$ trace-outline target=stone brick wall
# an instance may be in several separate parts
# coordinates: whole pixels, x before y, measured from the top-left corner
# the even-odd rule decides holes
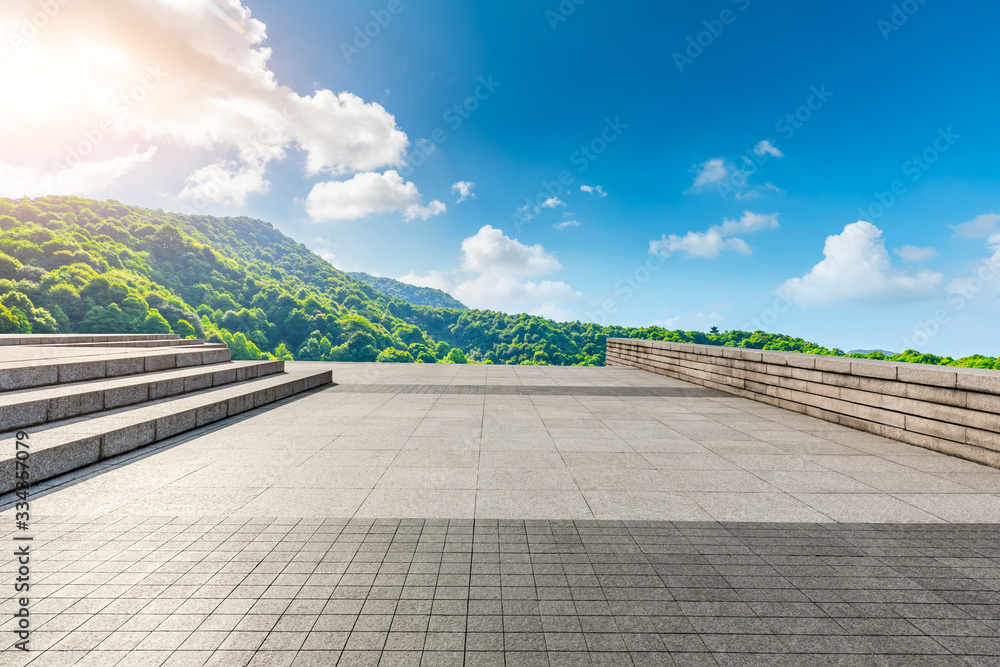
[[[625,339],[607,339],[607,366],[630,366],[709,387],[882,436],[1000,468],[1000,371],[936,366],[780,352]]]

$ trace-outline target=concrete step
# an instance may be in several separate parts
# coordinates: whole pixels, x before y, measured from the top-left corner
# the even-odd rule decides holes
[[[44,345],[89,342],[137,341],[145,341],[179,339],[178,334],[0,334],[0,346],[17,345]]]
[[[30,430],[19,439],[17,432],[0,435],[0,493],[7,493],[16,487],[16,439],[29,444],[27,466],[33,484],[223,419],[243,413],[332,382],[332,370],[318,372],[300,371],[279,374],[164,400],[148,405],[107,411],[96,415],[55,422]]]
[[[223,345],[201,345],[162,349],[134,349],[124,348],[116,350],[89,348],[29,347],[6,348],[0,360],[4,361],[0,371],[0,392],[140,374],[156,371],[228,362],[231,357],[229,349]]]
[[[206,344],[203,339],[179,339],[173,339],[129,341],[85,342],[55,343],[42,343],[30,344],[34,346],[57,347],[92,347],[115,348],[144,348],[201,345]]]
[[[18,430],[33,426],[193,392],[284,372],[284,361],[240,361],[108,379],[0,393],[0,432]]]

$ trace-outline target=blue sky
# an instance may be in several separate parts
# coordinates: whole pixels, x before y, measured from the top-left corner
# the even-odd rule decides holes
[[[941,354],[997,353],[1000,290],[991,263],[1000,268],[1000,223],[995,28],[1000,17],[996,2],[843,2],[830,5],[752,0],[648,3],[591,0],[499,3],[267,0],[203,2],[142,0],[130,26],[169,36],[172,25],[187,42],[186,59],[115,37],[114,19],[77,15],[71,4],[7,57],[19,68],[41,67],[35,57],[64,34],[98,34],[142,65],[165,61],[168,74],[97,149],[106,163],[117,156],[115,177],[44,174],[45,165],[7,147],[0,160],[8,176],[5,194],[38,194],[35,184],[167,209],[259,216],[326,256],[337,266],[447,288],[469,305],[626,325],[660,324],[674,328],[763,328],[843,348],[920,349]],[[5,11],[5,35],[18,30],[32,3]],[[219,80],[192,65],[193,53],[220,68]],[[114,81],[109,90],[127,90],[142,72]]]

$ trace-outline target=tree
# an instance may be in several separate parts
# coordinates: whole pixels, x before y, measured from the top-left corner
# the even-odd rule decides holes
[[[15,278],[18,280],[26,280],[35,283],[40,283],[46,272],[43,268],[31,265],[21,265],[16,271]]]
[[[458,364],[467,364],[468,360],[462,350],[458,348],[453,348],[448,354],[445,360],[449,363]]]
[[[170,226],[163,226],[156,231],[150,238],[150,244],[152,248],[167,255],[174,255],[184,247],[184,240],[182,235],[177,230]]]
[[[181,318],[176,324],[171,327],[174,333],[179,335],[183,339],[196,338],[197,336],[195,328],[187,321]]]
[[[121,303],[128,295],[128,287],[118,282],[113,282],[103,275],[98,275],[90,279],[80,293],[81,297],[90,302],[90,305],[105,306],[115,303]]]
[[[4,253],[0,253],[0,279],[15,279],[17,271],[22,265],[20,261]]]
[[[0,333],[4,334],[13,333],[19,333],[21,325],[20,321],[16,314],[6,307],[0,304]]]
[[[145,300],[136,294],[129,294],[120,304],[121,310],[131,318],[137,321],[137,325],[141,325],[147,317],[148,312],[158,312],[154,309],[150,311]],[[161,333],[159,332],[148,332],[151,333]]]
[[[380,353],[375,361],[382,363],[414,363],[414,359],[409,352],[400,350],[393,348],[387,348]]]
[[[94,306],[88,310],[79,326],[79,332],[86,333],[110,334],[115,333],[129,333],[131,328],[131,318],[121,310],[117,304],[112,304],[105,306]]]
[[[397,336],[402,342],[409,346],[419,343],[423,343],[425,340],[424,333],[418,327],[401,322],[393,328],[393,334]]]
[[[267,336],[259,330],[255,330],[247,334],[248,339],[252,341],[257,347],[263,350],[268,348],[270,345]]]
[[[34,305],[26,295],[17,291],[11,291],[0,297],[0,303],[10,309],[18,308],[21,312],[28,314],[32,312]]]
[[[379,354],[376,339],[369,333],[362,331],[356,331],[348,338],[347,342],[333,348],[324,358],[331,361],[354,361],[358,362],[375,361]]]
[[[141,325],[141,333],[156,334],[167,334],[172,333],[171,328],[166,319],[155,309],[150,309]]]
[[[312,325],[305,313],[301,308],[295,308],[284,321],[285,340],[293,348],[300,346],[309,334],[310,329]]]
[[[231,335],[231,340],[227,340],[227,344],[231,350],[233,360],[258,360],[264,357],[264,354],[250,341],[240,332]]]
[[[58,333],[61,330],[59,324],[52,314],[46,310],[41,308],[34,308],[31,314],[31,333],[46,334]]]
[[[54,304],[49,306],[48,310],[55,321],[56,321],[59,332],[68,332],[72,331],[71,322],[62,309],[57,305]]]

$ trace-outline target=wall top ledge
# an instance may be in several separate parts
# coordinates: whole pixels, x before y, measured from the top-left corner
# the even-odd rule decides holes
[[[607,338],[608,342],[647,348],[749,361],[829,372],[849,374],[880,379],[896,380],[918,384],[991,393],[1000,393],[1000,370],[945,366],[937,366],[905,362],[874,360],[800,353],[691,344],[666,341],[653,341],[617,338]]]

